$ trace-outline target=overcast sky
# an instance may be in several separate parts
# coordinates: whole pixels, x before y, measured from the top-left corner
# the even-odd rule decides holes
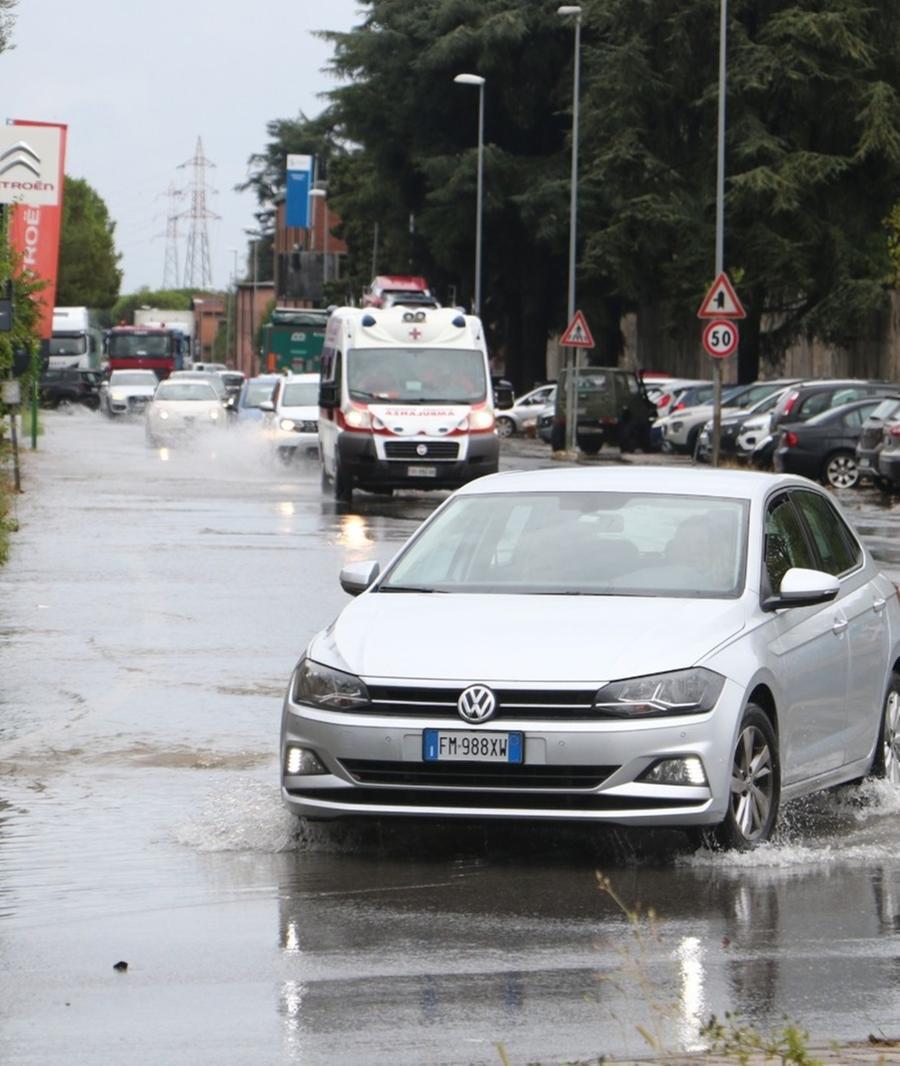
[[[177,166],[193,156],[198,135],[202,137],[205,156],[217,165],[208,172],[210,184],[219,191],[207,202],[222,220],[207,222],[214,287],[225,288],[234,268],[233,248],[239,248],[239,271],[243,271],[247,238],[242,229],[255,226],[253,194],[233,192],[233,186],[247,177],[247,157],[265,147],[267,120],[320,112],[326,103],[318,96],[336,84],[323,70],[331,56],[329,46],[311,35],[318,29],[348,30],[363,18],[357,0],[272,0],[256,4],[241,0],[218,0],[216,4],[194,0],[19,0],[12,33],[14,49],[0,54],[0,94],[6,118],[65,122],[69,128],[66,173],[86,180],[102,195],[116,224],[116,245],[122,255],[123,293],[163,284],[168,189],[171,181],[185,185],[191,171]],[[184,266],[184,241],[179,250],[180,268]]]

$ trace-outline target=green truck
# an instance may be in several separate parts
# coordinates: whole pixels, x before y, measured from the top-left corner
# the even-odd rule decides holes
[[[262,369],[266,372],[287,372],[300,373],[319,372],[321,355],[329,311],[307,308],[275,307],[261,330]]]

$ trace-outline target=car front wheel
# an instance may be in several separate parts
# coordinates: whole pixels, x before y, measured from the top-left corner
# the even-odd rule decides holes
[[[514,435],[516,430],[515,423],[507,416],[498,416],[496,419],[496,426],[497,434],[500,438],[505,439]]]
[[[835,488],[851,488],[857,485],[859,478],[859,471],[857,462],[854,453],[847,451],[839,451],[829,456],[825,463],[823,473],[825,483]]]
[[[871,772],[871,776],[885,779],[896,785],[900,784],[900,676],[893,674],[885,700],[878,740]]]
[[[721,848],[746,850],[766,841],[771,834],[777,817],[780,795],[780,769],[776,738],[770,719],[759,706],[751,703],[747,706],[742,719],[732,759],[728,812],[724,820],[713,832],[713,842]]]

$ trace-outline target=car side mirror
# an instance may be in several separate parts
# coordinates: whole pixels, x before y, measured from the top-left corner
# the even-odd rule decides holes
[[[328,409],[336,407],[338,403],[338,389],[336,384],[330,383],[321,383],[319,390],[319,403],[320,407]]]
[[[272,401],[266,400],[259,404],[259,409],[266,413],[274,413],[275,407]]]
[[[353,596],[357,596],[368,589],[378,576],[380,572],[379,562],[372,560],[349,564],[340,571],[340,584],[344,591]]]
[[[818,570],[797,567],[789,569],[784,575],[778,593],[765,599],[761,605],[763,610],[770,611],[781,609],[819,605],[834,600],[840,589],[839,580],[834,576]]]

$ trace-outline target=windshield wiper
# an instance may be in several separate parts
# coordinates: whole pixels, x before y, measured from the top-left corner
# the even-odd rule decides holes
[[[416,593],[433,593],[441,591],[431,587],[410,585],[383,585],[378,587],[377,592]]]

